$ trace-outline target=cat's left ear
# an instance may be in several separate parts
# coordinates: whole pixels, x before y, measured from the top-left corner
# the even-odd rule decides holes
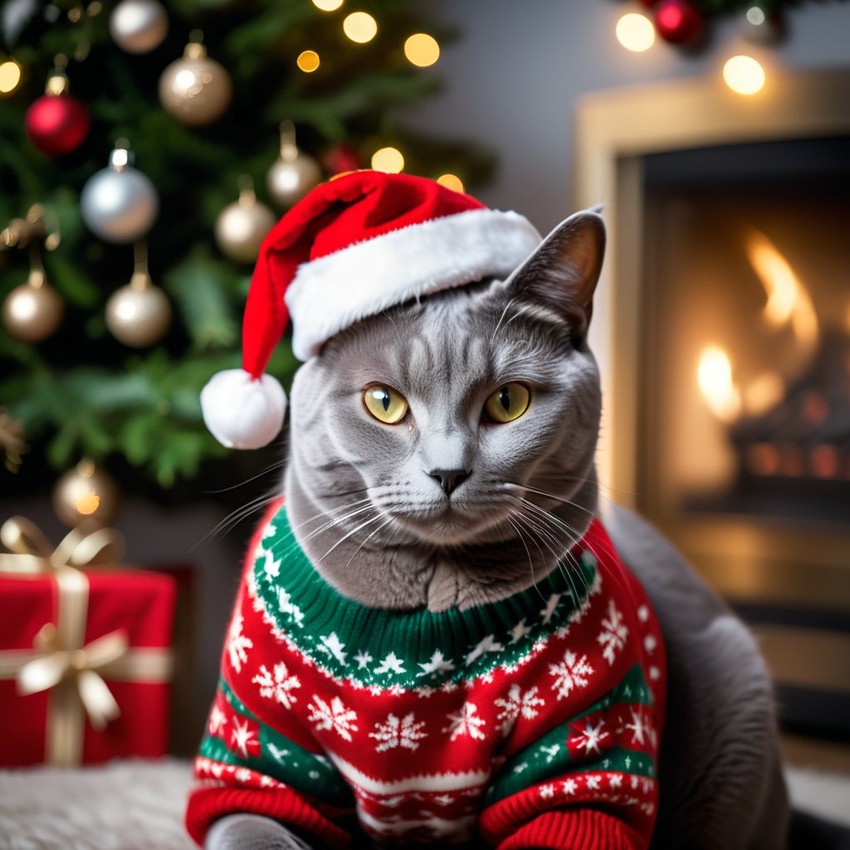
[[[564,316],[570,324],[573,337],[583,339],[587,332],[592,314],[592,300],[603,262],[606,236],[602,217],[595,211],[587,210],[572,215],[555,228],[536,250],[510,278],[507,285],[522,293],[522,297],[538,302]]]

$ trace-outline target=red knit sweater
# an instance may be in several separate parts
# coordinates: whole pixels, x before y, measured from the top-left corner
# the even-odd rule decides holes
[[[196,766],[197,784],[186,811],[189,833],[201,844],[212,820],[231,812],[252,812],[272,817],[331,846],[343,846],[362,833],[380,843],[484,841],[505,850],[516,848],[647,848],[657,809],[656,759],[664,707],[665,661],[658,625],[641,587],[619,560],[601,524],[596,520],[559,569],[530,589],[502,601],[464,610],[395,612],[368,608],[341,596],[320,577],[296,543],[282,506],[276,506],[252,542],[223,654],[221,678]]]

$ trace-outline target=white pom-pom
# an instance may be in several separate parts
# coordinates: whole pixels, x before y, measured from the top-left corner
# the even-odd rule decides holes
[[[263,374],[258,380],[242,369],[232,369],[216,373],[203,388],[200,395],[203,417],[208,429],[218,441],[228,448],[255,449],[269,444],[281,430],[286,409],[286,396],[280,383],[272,376]]]

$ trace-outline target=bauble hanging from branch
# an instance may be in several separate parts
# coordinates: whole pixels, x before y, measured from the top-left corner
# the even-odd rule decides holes
[[[163,42],[168,33],[169,21],[167,11],[158,0],[122,0],[113,9],[109,18],[109,32],[114,42],[126,52],[134,54],[143,54],[152,51]]]
[[[155,221],[159,207],[159,197],[154,185],[147,176],[133,167],[127,142],[121,139],[111,154],[109,166],[95,173],[84,185],[81,196],[81,211],[84,222],[95,235],[107,242],[119,244],[134,242],[146,234]]]
[[[228,258],[240,263],[252,263],[256,261],[261,242],[275,224],[276,216],[270,208],[257,200],[251,179],[244,175],[240,180],[241,190],[238,200],[226,206],[218,216],[215,225],[215,236],[218,247]]]
[[[44,95],[35,100],[27,111],[25,118],[25,133],[32,145],[44,154],[53,157],[70,153],[79,147],[87,135],[90,125],[90,119],[88,111],[84,104],[69,93],[69,82],[64,70],[67,64],[65,57],[61,55],[56,57],[56,66],[48,78]]]
[[[283,121],[280,126],[280,135],[281,143],[279,156],[267,173],[267,187],[270,195],[277,205],[283,208],[291,207],[321,181],[323,176],[321,167],[317,160],[300,149],[296,144],[295,127],[291,121]]]
[[[221,64],[208,56],[200,31],[193,31],[183,56],[166,67],[159,80],[159,98],[164,108],[181,123],[191,127],[202,126],[212,123],[224,114],[231,102],[233,89],[230,75]]]

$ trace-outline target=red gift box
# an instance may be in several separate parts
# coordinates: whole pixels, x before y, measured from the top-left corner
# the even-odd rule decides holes
[[[88,535],[77,529],[49,556],[36,529],[18,517],[6,523],[0,533],[11,554],[0,554],[0,766],[15,767],[45,762],[67,765],[102,762],[118,756],[156,757],[167,753],[172,630],[176,595],[175,580],[166,574],[91,566],[101,555],[114,560],[113,533],[103,529]],[[10,522],[29,533],[9,534]],[[10,540],[27,538],[26,544],[10,545]]]

